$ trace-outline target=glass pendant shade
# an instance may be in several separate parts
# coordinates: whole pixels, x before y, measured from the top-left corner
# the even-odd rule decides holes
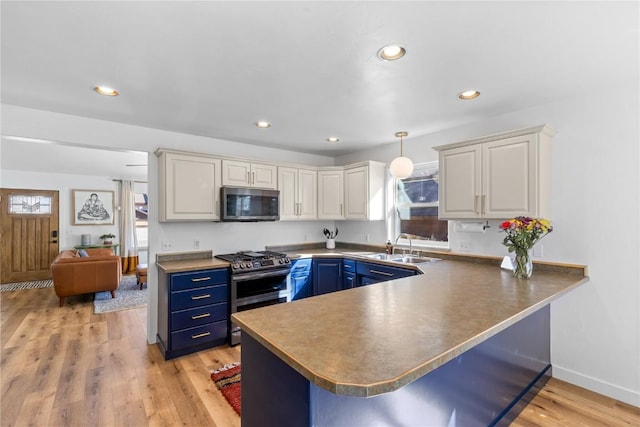
[[[401,156],[396,158],[391,162],[390,167],[390,171],[392,176],[397,179],[403,179],[408,177],[412,174],[414,167],[413,162],[409,158]]]
[[[396,158],[391,162],[390,167],[390,172],[392,176],[396,179],[403,179],[408,177],[412,174],[414,166],[412,161],[407,157],[403,157],[403,137],[407,136],[409,132],[403,131],[399,132],[396,132],[395,136],[400,138],[400,156]]]

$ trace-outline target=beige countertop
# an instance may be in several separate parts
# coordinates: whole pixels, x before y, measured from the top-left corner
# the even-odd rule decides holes
[[[175,260],[158,262],[157,267],[166,273],[173,273],[208,269],[223,268],[228,268],[230,263],[216,258],[202,258],[200,259],[193,259]]]
[[[499,261],[490,257],[471,257],[468,261],[446,260],[421,265],[425,274],[332,293],[283,304],[265,307],[233,314],[232,319],[250,335],[313,383],[336,394],[365,397],[393,391],[424,375],[532,313],[574,288],[588,281],[585,267],[549,263],[550,271],[536,267],[530,280],[516,280],[511,272],[499,269]],[[319,250],[317,254],[300,254],[343,256],[347,251],[330,252]]]

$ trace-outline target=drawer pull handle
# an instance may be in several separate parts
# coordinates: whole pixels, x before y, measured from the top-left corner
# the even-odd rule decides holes
[[[190,298],[193,300],[197,300],[209,298],[212,296],[209,294],[203,294],[205,295],[193,296]]]
[[[381,275],[393,277],[394,275],[395,274],[384,272],[383,272],[375,270],[370,270],[370,273],[379,274]]]
[[[345,264],[344,267],[345,268],[349,269],[353,267],[350,265]]]
[[[192,335],[191,337],[192,339],[196,339],[204,337],[211,335],[211,332],[200,333],[202,334]]]
[[[197,282],[209,280],[212,278],[209,277],[204,277],[200,278],[196,278],[190,280],[193,282]]]
[[[200,319],[208,317],[212,316],[211,315],[210,313],[203,313],[205,314],[195,315],[191,316],[192,320]]]
[[[296,269],[304,269],[308,267],[305,265],[299,265],[294,268]]]

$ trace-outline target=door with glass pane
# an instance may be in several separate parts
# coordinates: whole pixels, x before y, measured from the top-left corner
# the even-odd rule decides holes
[[[13,189],[0,189],[0,251],[1,267],[0,283],[6,283],[47,279],[51,278],[50,265],[59,251],[59,211],[58,207],[59,199],[58,191]]]

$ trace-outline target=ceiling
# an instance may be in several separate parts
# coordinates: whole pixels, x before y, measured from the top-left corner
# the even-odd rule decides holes
[[[479,1],[415,2],[278,1],[136,2],[1,1],[1,94],[3,103],[135,125],[331,156],[396,142],[395,131],[406,130],[413,137],[546,103],[551,100],[638,78],[638,64],[628,60],[638,56],[638,2],[520,2]],[[382,62],[375,53],[387,43],[402,43],[408,54],[396,62]],[[91,90],[96,84],[118,88],[120,97],[104,97]],[[473,101],[460,101],[456,95],[467,89],[478,89],[482,95]],[[258,129],[254,124],[259,120],[271,121],[271,129]],[[339,143],[327,143],[329,135],[340,137]]]

